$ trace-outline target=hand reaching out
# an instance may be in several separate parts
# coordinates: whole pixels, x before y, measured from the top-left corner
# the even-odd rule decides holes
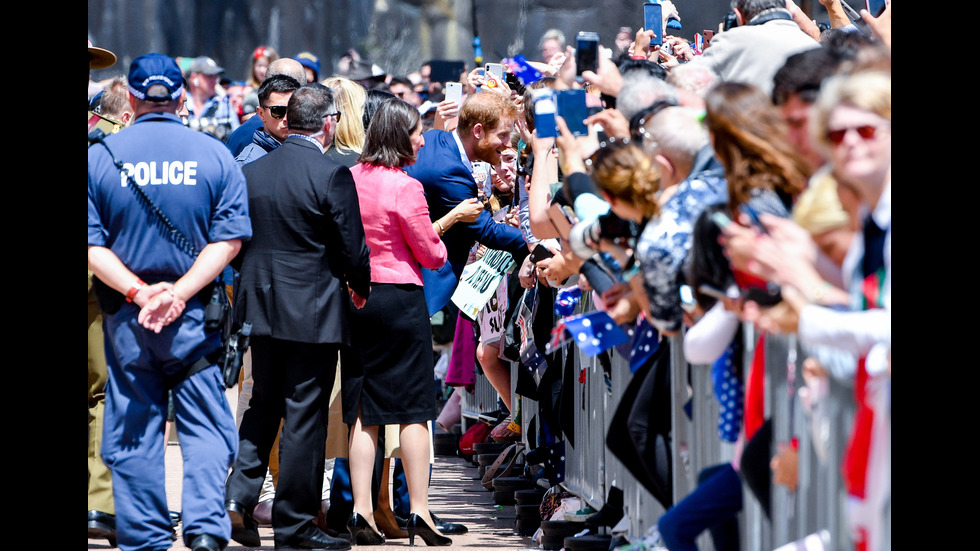
[[[876,18],[865,9],[860,10],[860,14],[863,21],[869,26],[876,37],[889,48],[891,47],[891,2],[886,0],[884,11]]]
[[[467,198],[454,207],[450,214],[454,213],[458,215],[457,221],[469,223],[476,221],[480,214],[484,209],[483,203],[477,198]]]
[[[448,99],[445,99],[437,105],[435,118],[433,124],[433,128],[435,128],[450,131],[456,127],[454,123],[450,129],[448,122],[458,116],[460,107],[458,103]]]
[[[618,96],[623,84],[622,76],[618,68],[611,58],[604,55],[599,55],[598,72],[594,72],[590,70],[585,70],[582,74],[583,80],[599,89],[601,93],[613,96]],[[600,45],[600,52],[604,54],[608,50]]]

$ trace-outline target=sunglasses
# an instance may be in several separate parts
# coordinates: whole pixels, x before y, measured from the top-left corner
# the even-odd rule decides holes
[[[841,144],[850,130],[855,130],[863,140],[870,140],[875,137],[878,127],[871,125],[863,125],[855,127],[849,127],[840,129],[828,130],[826,134],[827,139],[834,145],[836,146]]]
[[[339,121],[341,117],[341,112],[338,111],[338,112],[331,113],[326,115],[327,117],[332,116],[336,116],[336,120],[339,124]]]
[[[594,166],[602,157],[630,144],[630,139],[628,138],[618,139],[614,137],[609,137],[605,140],[600,142],[598,148],[588,157],[583,161],[588,168]]]
[[[281,105],[277,106],[261,106],[268,110],[273,118],[278,119],[282,119],[286,115],[287,111],[287,106]]]

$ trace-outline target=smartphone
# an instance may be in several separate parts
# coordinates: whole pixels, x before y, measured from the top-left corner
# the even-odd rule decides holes
[[[534,125],[538,137],[557,137],[558,133],[555,121],[556,107],[555,98],[553,90],[549,88],[534,89]]]
[[[586,90],[582,88],[571,90],[562,90],[557,93],[557,114],[563,118],[570,132],[576,136],[584,136],[588,135],[588,129],[584,121],[589,115],[586,103]]]
[[[584,31],[577,33],[575,58],[576,66],[576,80],[580,83],[584,81],[581,77],[582,72],[586,70],[597,72],[599,59],[599,33]]]
[[[535,264],[540,261],[554,256],[554,253],[545,246],[543,244],[539,243],[530,254],[530,260]]]
[[[486,63],[485,68],[486,72],[492,74],[499,80],[503,80],[503,65],[499,63]]]
[[[875,17],[879,17],[884,10],[886,6],[886,0],[866,0],[866,7],[867,11]]]
[[[681,301],[681,306],[684,311],[692,315],[696,311],[697,304],[693,296],[693,293],[691,287],[687,285],[681,285],[679,290]]]
[[[721,300],[728,298],[738,298],[728,296],[725,292],[711,285],[707,284],[701,284],[698,288],[698,292],[704,295],[710,296],[716,299]]]
[[[482,77],[486,76],[485,75],[485,69],[486,68],[482,67],[477,69],[477,74]],[[482,90],[482,85],[478,85],[476,88],[476,92],[481,92]]]
[[[758,212],[754,209],[747,203],[743,203],[739,207],[741,211],[745,213],[749,216],[751,220],[753,225],[757,227],[761,233],[768,233],[764,225],[761,223]]]
[[[745,301],[751,301],[755,302],[760,306],[765,307],[774,306],[782,301],[781,290],[775,283],[769,283],[766,288],[758,287],[751,287],[743,291],[742,296]]]
[[[663,26],[662,7],[660,3],[645,2],[643,5],[644,30],[653,30],[656,36],[651,39],[650,45],[663,45]]]
[[[457,106],[461,106],[462,100],[462,84],[459,82],[445,82],[445,99],[455,102]]]
[[[731,219],[728,216],[721,212],[714,212],[711,216],[712,220],[723,230],[730,224],[732,223]]]

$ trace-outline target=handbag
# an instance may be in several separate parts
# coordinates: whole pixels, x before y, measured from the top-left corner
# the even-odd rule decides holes
[[[203,299],[207,296],[204,319],[206,331],[222,331],[222,346],[217,357],[213,355],[199,359],[189,367],[185,378],[214,363],[221,365],[226,388],[231,388],[237,384],[245,350],[248,346],[251,324],[247,321],[239,331],[233,331],[231,314],[231,305],[224,284],[219,276],[210,288],[206,287],[197,295]],[[191,242],[172,222],[141,188],[104,141],[105,133],[97,128],[89,134],[89,143],[100,143],[107,151],[115,166],[127,177],[128,187],[134,191],[139,202],[154,213],[167,230],[170,237],[181,251],[196,260],[200,252],[193,246]],[[111,315],[120,309],[122,295],[111,288],[93,275],[93,284],[101,309],[105,303],[104,312]]]

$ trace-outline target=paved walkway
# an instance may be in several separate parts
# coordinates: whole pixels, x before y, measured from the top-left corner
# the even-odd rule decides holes
[[[460,457],[436,456],[430,489],[430,509],[446,521],[463,523],[470,531],[463,535],[452,535],[453,546],[438,548],[449,550],[480,550],[505,551],[536,550],[540,547],[529,538],[517,535],[514,529],[516,514],[513,506],[497,506],[493,501],[492,493],[483,488],[478,478],[478,468]],[[166,461],[166,478],[168,502],[172,510],[181,510],[182,463],[179,444],[172,444],[167,448]],[[262,551],[274,551],[273,534],[271,527],[259,527],[263,546],[256,548],[247,548],[231,540],[226,550],[233,551],[256,549]],[[408,539],[389,539],[385,546],[361,547],[365,549],[383,549],[387,547],[409,547]],[[89,539],[88,549],[113,549],[105,539]],[[171,549],[178,551],[188,551],[180,536]],[[229,391],[229,402],[237,405],[237,393],[234,389]],[[425,543],[416,537],[416,547],[425,547]]]

